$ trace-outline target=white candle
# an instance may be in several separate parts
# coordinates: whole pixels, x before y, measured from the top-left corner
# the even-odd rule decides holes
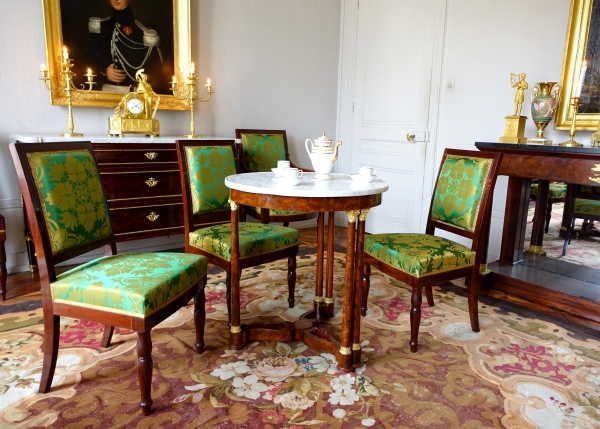
[[[92,82],[92,72],[91,68],[88,68],[87,71],[87,75],[86,75],[88,79],[88,81]]]
[[[173,76],[172,83],[175,84],[176,84],[176,78],[177,77]]]
[[[195,66],[193,62],[192,61],[190,69],[190,73],[193,74],[195,73]]]
[[[40,71],[45,72],[46,70],[46,66],[45,64],[41,64],[41,66]]]
[[[580,97],[581,95],[583,85],[587,67],[586,61],[584,61],[582,65],[582,66],[579,78],[579,82],[576,93],[575,97]]]
[[[69,58],[68,52],[66,46],[63,46],[63,59],[66,60]]]

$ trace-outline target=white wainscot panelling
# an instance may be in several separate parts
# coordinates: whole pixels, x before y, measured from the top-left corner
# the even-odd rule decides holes
[[[414,231],[410,215],[413,209],[411,202],[413,199],[415,176],[413,172],[397,171],[376,167],[377,177],[389,183],[389,190],[382,194],[382,204],[371,209],[367,218],[366,229],[368,233],[405,232]]]
[[[368,139],[362,138],[359,142],[359,150],[362,158],[362,154],[369,155],[371,154],[376,155],[383,155],[387,156],[391,155],[414,156],[417,154],[417,145],[413,142],[399,141],[392,141],[385,139]],[[376,159],[381,160],[381,157]]]

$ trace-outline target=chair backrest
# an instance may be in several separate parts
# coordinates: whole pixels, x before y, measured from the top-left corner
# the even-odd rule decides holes
[[[17,173],[35,246],[41,278],[43,271],[47,271],[50,283],[56,279],[54,265],[106,245],[111,245],[112,253],[116,253],[116,249],[108,207],[92,147],[89,142],[63,142],[59,143],[14,143],[9,146]]]
[[[427,224],[426,232],[432,235],[436,227],[465,237],[473,239],[475,246],[485,220],[491,209],[491,201],[502,155],[501,153],[491,153],[479,151],[473,151],[446,149],[444,153],[436,182]]]
[[[184,204],[185,233],[188,234],[199,226],[230,222],[231,211],[229,203],[229,191],[224,182],[226,177],[239,172],[238,160],[235,154],[234,140],[177,140],[176,144],[179,163]]]
[[[270,172],[272,168],[276,167],[279,160],[289,160],[286,132],[285,130],[266,130],[244,129],[235,129],[236,139],[241,139],[241,165],[244,171],[249,172]]]

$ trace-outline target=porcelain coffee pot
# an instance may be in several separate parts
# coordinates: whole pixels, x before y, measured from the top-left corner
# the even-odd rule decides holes
[[[337,160],[338,156],[338,147],[343,143],[339,141],[333,147],[333,140],[327,138],[325,132],[321,137],[313,140],[309,139],[305,140],[305,146],[312,163],[313,168],[316,173],[315,178],[317,180],[331,180],[330,174],[334,164]],[[311,147],[309,150],[309,143],[310,142]]]

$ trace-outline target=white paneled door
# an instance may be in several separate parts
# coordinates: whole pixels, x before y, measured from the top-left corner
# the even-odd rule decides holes
[[[382,205],[371,210],[367,220],[367,232],[421,232],[425,225],[425,215],[430,202],[432,166],[433,151],[428,149],[432,123],[438,115],[431,113],[433,98],[432,90],[439,79],[446,2],[441,0],[361,0],[357,2],[345,1],[345,9],[355,4],[357,9],[351,13],[345,12],[342,54],[347,56],[342,61],[340,111],[346,107],[342,104],[352,103],[345,128],[341,124],[340,133],[345,139],[343,150],[349,158],[339,167],[347,172],[357,172],[360,166],[369,165],[375,167],[377,176],[391,184],[388,192],[384,193]],[[354,41],[349,40],[353,26],[355,37]],[[354,56],[353,62],[346,59]]]

